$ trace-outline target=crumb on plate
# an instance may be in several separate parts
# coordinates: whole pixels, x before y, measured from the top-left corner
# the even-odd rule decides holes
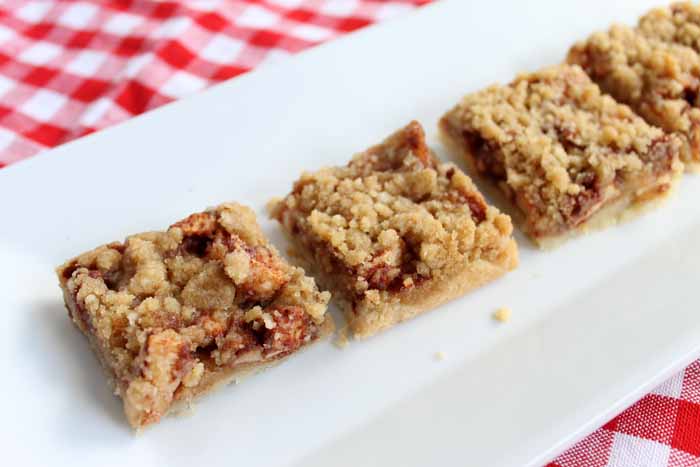
[[[349,344],[348,333],[348,329],[347,325],[346,325],[339,328],[336,337],[333,342],[333,343],[337,348],[342,349],[346,348]]]
[[[511,318],[512,314],[512,310],[508,307],[499,307],[493,314],[493,318],[497,321],[503,323],[508,322]]]

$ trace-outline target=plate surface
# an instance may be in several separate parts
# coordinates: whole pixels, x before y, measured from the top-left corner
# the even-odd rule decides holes
[[[677,194],[665,207],[631,223],[581,238],[551,252],[536,251],[519,235],[521,267],[500,281],[379,336],[340,350],[326,342],[271,370],[201,401],[190,416],[171,417],[136,437],[131,433],[88,345],[67,318],[52,269],[64,259],[130,233],[162,228],[190,213],[228,199],[250,204],[263,218],[267,199],[284,195],[301,171],[339,163],[414,118],[423,122],[440,157],[448,158],[435,139],[437,119],[460,95],[562,59],[570,43],[616,20],[630,23],[653,2],[465,1],[444,0],[403,18],[311,50],[281,64],[266,67],[200,94],[0,171],[0,196],[3,212],[0,234],[0,299],[4,320],[0,333],[4,349],[2,438],[7,465],[136,466],[153,464],[184,465],[424,465],[524,466],[543,462],[608,419],[700,353],[700,321],[691,292],[697,285],[697,266],[700,262],[700,177],[687,176]],[[489,317],[500,305],[513,307],[513,321],[498,326]],[[275,224],[264,220],[264,228],[283,252],[285,245]],[[438,350],[448,357],[437,361]]]

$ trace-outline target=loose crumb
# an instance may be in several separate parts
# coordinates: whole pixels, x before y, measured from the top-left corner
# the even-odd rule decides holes
[[[173,410],[173,415],[177,417],[189,417],[194,415],[196,411],[195,405],[190,401],[188,402],[174,411]]]
[[[503,323],[508,322],[511,318],[512,314],[512,310],[508,307],[500,307],[500,308],[496,310],[493,314],[493,318],[497,321]]]
[[[333,343],[337,348],[342,349],[346,348],[349,344],[348,334],[348,330],[347,326],[343,326],[339,328],[337,333],[336,338]]]
[[[268,214],[269,215],[273,213],[276,205],[282,201],[282,198],[278,197],[274,197],[270,199],[269,199],[265,206],[266,210]]]
[[[447,354],[446,353],[442,351],[439,351],[435,353],[435,358],[440,361],[442,361],[446,359],[447,358]]]

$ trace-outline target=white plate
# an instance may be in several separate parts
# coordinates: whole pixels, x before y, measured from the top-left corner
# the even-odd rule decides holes
[[[372,339],[340,351],[327,342],[237,387],[226,388],[198,404],[193,416],[167,419],[139,436],[132,435],[88,345],[67,318],[52,269],[67,257],[134,232],[162,228],[187,214],[228,199],[246,202],[261,214],[267,199],[284,194],[302,170],[342,162],[414,117],[425,123],[433,145],[437,118],[462,94],[559,60],[573,41],[616,20],[630,22],[652,2],[466,1],[442,1],[406,17],[311,50],[287,62],[259,70],[191,98],[0,171],[0,197],[3,213],[0,232],[0,301],[4,321],[0,333],[3,348],[3,452],[6,465],[137,466],[160,462],[170,466],[201,465],[433,465],[516,466],[541,463],[621,410],[700,352],[700,320],[692,296],[700,255],[700,178],[687,176],[677,196],[662,209],[626,225],[582,238],[551,252],[536,251],[520,236],[522,267],[496,283]],[[489,316],[499,306],[513,307],[513,322],[497,326]],[[274,242],[284,248],[277,226],[263,222]],[[434,357],[439,350],[448,356],[443,362]]]

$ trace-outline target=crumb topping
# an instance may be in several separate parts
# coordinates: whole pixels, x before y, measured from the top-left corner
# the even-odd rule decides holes
[[[478,171],[500,183],[501,188],[525,211],[531,234],[538,236],[557,234],[581,224],[631,180],[647,179],[668,172],[677,161],[679,143],[659,129],[648,125],[627,107],[602,94],[599,89],[578,66],[561,65],[530,74],[522,75],[507,86],[497,85],[467,96],[444,117],[443,123],[454,138],[463,140],[473,157]]]
[[[512,231],[509,217],[488,206],[469,178],[453,165],[438,163],[425,143],[425,136],[418,122],[413,122],[380,144],[354,156],[348,166],[327,168],[314,173],[305,173],[294,185],[292,193],[272,206],[272,216],[276,218],[312,252],[323,270],[344,278],[337,283],[349,296],[379,301],[394,293],[416,287],[427,279],[447,277],[467,261],[492,258],[500,254]]]
[[[681,135],[685,144],[682,155],[685,160],[700,160],[700,112],[697,108],[700,82],[700,57],[693,49],[677,43],[665,42],[654,37],[648,37],[637,30],[616,24],[608,31],[593,34],[589,39],[574,46],[569,53],[568,61],[581,66],[602,89],[619,101],[629,105],[650,123],[659,126],[668,132],[676,132]],[[643,30],[649,29],[649,20],[644,20],[642,26]],[[664,34],[660,29],[659,34]]]
[[[638,29],[641,33],[647,37],[661,40],[667,42],[672,42],[690,47],[697,51],[700,51],[700,6],[690,2],[675,3],[668,7],[658,8],[654,9],[642,17],[639,22]]]
[[[193,215],[173,225],[165,232],[151,232],[128,237],[125,242],[105,245],[72,260],[57,269],[77,325],[96,341],[107,364],[114,372],[125,392],[127,414],[134,425],[139,426],[156,420],[167,410],[180,387],[195,387],[211,365],[229,367],[248,361],[266,360],[293,351],[317,336],[330,296],[329,292],[319,292],[313,279],[305,276],[303,270],[288,265],[266,241],[251,210],[238,204],[224,204],[214,209]]]

